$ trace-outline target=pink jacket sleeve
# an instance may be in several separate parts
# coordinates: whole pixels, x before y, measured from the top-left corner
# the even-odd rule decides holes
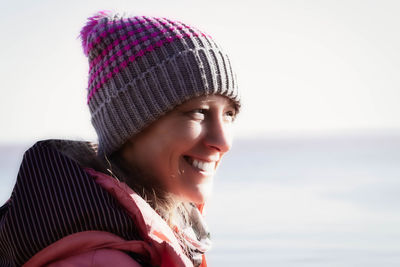
[[[33,256],[29,261],[24,264],[24,267],[37,267],[42,266],[63,267],[76,266],[80,267],[99,266],[131,266],[136,267],[141,265],[131,258],[125,251],[129,251],[149,257],[153,253],[151,247],[146,243],[142,241],[128,241],[124,240],[120,237],[108,232],[96,231],[86,231],[73,234],[65,237],[52,244]]]
[[[141,265],[134,260],[128,255],[122,251],[111,249],[100,249],[96,250],[83,253],[60,260],[47,265],[49,267],[73,267],[71,266],[80,267],[93,267],[91,266],[102,267],[114,266],[125,267],[140,267]]]

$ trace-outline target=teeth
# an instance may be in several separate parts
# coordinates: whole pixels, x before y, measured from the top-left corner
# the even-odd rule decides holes
[[[203,171],[210,172],[214,171],[215,167],[215,162],[206,162],[200,161],[196,159],[193,159],[192,166],[193,166]]]

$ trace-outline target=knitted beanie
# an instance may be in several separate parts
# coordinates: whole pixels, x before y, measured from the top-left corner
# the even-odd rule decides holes
[[[99,139],[99,155],[108,155],[120,148],[129,138],[143,130],[147,126],[178,105],[194,97],[215,94],[229,97],[236,105],[238,110],[240,106],[240,99],[234,74],[228,57],[213,40],[210,36],[194,28],[183,23],[163,18],[140,16],[129,17],[102,11],[91,17],[81,31],[82,45],[89,62],[88,93],[87,100],[91,115],[91,120]]]

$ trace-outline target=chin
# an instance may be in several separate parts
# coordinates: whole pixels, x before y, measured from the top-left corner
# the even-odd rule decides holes
[[[181,197],[186,201],[188,201],[197,204],[201,204],[206,202],[206,201],[209,197],[211,195],[212,187],[210,184],[201,184],[203,185],[199,185],[192,189],[191,190],[187,190],[186,193]]]

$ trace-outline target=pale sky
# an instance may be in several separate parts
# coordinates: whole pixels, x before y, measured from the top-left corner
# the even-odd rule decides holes
[[[10,1],[0,0],[0,30],[2,34],[0,48],[1,97],[0,102],[0,142],[28,142],[45,138],[96,139],[86,102],[87,72],[88,68],[78,35],[87,18],[99,10],[116,10],[138,15],[161,16],[183,21],[199,28],[213,36],[230,55],[237,72],[243,97],[243,109],[237,124],[237,136],[244,137],[287,134],[356,132],[363,131],[400,131],[400,34],[400,1],[281,1],[227,1],[206,0],[202,1],[117,1],[77,1],[23,0]]]

